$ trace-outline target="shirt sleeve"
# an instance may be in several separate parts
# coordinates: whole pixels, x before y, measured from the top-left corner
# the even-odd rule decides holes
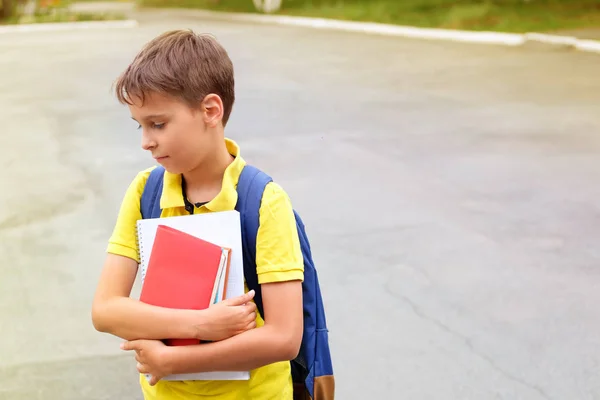
[[[141,195],[143,191],[150,172],[152,168],[138,173],[129,186],[123,198],[115,225],[107,247],[107,252],[127,257],[136,260],[139,264],[139,253],[137,241],[137,236],[136,223],[141,218],[140,203]]]
[[[260,224],[257,237],[256,259],[258,280],[259,284],[297,280],[304,280],[304,264],[298,234],[296,222],[289,196],[277,183],[271,182],[265,188],[260,209]]]

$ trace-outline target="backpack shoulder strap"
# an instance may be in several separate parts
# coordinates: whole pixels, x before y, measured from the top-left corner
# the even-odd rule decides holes
[[[160,198],[162,193],[164,173],[165,169],[161,166],[158,166],[151,171],[141,196],[140,207],[142,219],[155,218],[159,218],[161,214],[160,203]]]
[[[256,238],[260,222],[260,207],[264,190],[272,178],[255,167],[246,165],[243,169],[238,181],[237,188],[238,198],[235,209],[240,213],[241,223],[244,270],[245,280],[250,290],[255,290],[255,295],[254,300],[261,315],[264,315],[262,304],[262,295],[256,270]]]
[[[294,211],[304,263],[303,300],[304,317],[303,322],[303,337],[301,347],[298,355],[291,363],[291,371],[294,384],[294,396],[308,392],[309,398],[317,398],[325,400],[332,400],[334,396],[334,380],[325,313],[316,269],[313,262],[310,245],[303,222],[298,214]],[[244,274],[248,288],[256,292],[254,300],[260,313],[264,316],[261,291],[256,270],[256,238],[260,222],[260,208],[264,191],[267,185],[272,181],[271,177],[254,167],[246,165],[243,169],[238,181],[237,189],[238,195],[236,209],[240,214],[241,222]]]

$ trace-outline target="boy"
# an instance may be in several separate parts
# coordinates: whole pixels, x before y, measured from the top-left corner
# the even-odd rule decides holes
[[[269,183],[264,193],[260,210],[260,226],[257,238],[256,255],[257,273],[262,292],[264,315],[260,315],[252,301],[252,292],[201,311],[173,310],[147,305],[129,297],[138,266],[135,223],[140,217],[140,197],[152,168],[138,173],[126,192],[107,250],[107,255],[93,304],[92,319],[96,329],[126,339],[121,348],[136,352],[138,372],[153,375],[150,383],[140,374],[140,382],[145,400],[214,399],[230,400],[251,399],[292,399],[293,392],[289,361],[298,354],[303,332],[302,286],[304,266],[293,210],[287,194],[275,183]],[[235,142],[225,138],[224,131],[234,103],[234,78],[232,62],[220,44],[210,36],[181,30],[164,33],[147,44],[116,82],[116,94],[120,102],[127,105],[142,134],[142,145],[165,170],[163,191],[160,200],[163,217],[220,211],[233,210],[237,202],[236,183],[245,163]],[[212,371],[252,370],[249,381],[200,381],[176,382],[159,380],[169,374]],[[215,342],[194,346],[165,346],[160,339],[191,337],[213,340]]]

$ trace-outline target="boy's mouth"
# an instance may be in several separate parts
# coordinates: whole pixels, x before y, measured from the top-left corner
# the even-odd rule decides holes
[[[159,157],[155,157],[153,158],[157,161],[160,161],[165,159],[169,157],[167,156],[163,156]]]

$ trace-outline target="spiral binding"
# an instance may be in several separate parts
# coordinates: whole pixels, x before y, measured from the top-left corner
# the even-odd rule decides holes
[[[145,253],[143,248],[142,231],[140,222],[139,220],[136,224],[136,231],[137,233],[136,238],[140,260],[141,272],[141,282],[143,283],[147,269],[147,265],[145,257]]]

